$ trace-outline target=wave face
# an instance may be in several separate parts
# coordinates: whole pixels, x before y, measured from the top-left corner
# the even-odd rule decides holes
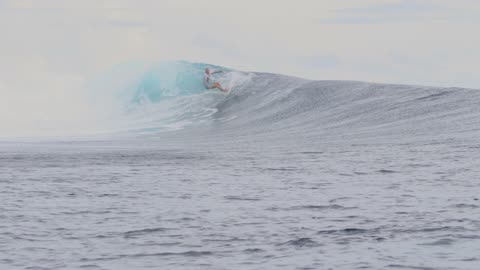
[[[448,138],[454,136],[475,137],[479,134],[480,112],[480,91],[469,89],[395,85],[347,81],[314,81],[276,74],[242,72],[202,63],[174,62],[151,65],[131,64],[116,69],[95,84],[104,92],[110,88],[121,102],[122,116],[114,133],[138,136],[169,137],[213,137],[262,140],[307,138],[313,140],[378,139],[397,139],[420,138],[433,135],[440,138]],[[205,90],[201,82],[205,66],[226,71],[214,75],[214,80],[233,90],[227,95],[217,90]]]

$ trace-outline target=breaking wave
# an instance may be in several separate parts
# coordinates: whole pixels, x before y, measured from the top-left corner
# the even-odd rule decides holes
[[[238,71],[209,64],[180,61],[153,64],[137,62],[118,65],[90,82],[87,86],[89,110],[99,112],[96,118],[102,119],[101,128],[95,132],[109,136],[193,138],[197,137],[249,139],[257,140],[294,139],[304,138],[317,141],[394,138],[419,138],[426,136],[443,139],[454,137],[477,137],[480,132],[480,91],[472,89],[381,84],[351,81],[313,81],[284,75]],[[206,90],[202,84],[203,71],[207,67],[225,72],[215,74],[212,79],[233,90],[228,95],[217,90]]]
[[[123,99],[122,103],[124,116],[123,125],[118,131],[136,135],[168,136],[165,132],[179,136],[179,130],[183,130],[182,134],[205,134],[209,136],[234,137],[253,137],[258,139],[307,137],[333,140],[340,139],[391,137],[406,138],[413,136],[432,135],[447,137],[460,134],[471,136],[478,135],[480,119],[480,92],[472,89],[427,87],[423,86],[394,85],[349,81],[314,81],[277,74],[242,72],[206,64],[183,62],[171,62],[145,67],[138,73],[138,67],[121,68],[112,73],[113,77],[125,79],[119,87],[118,80],[107,76],[100,85],[105,89],[112,89]],[[213,78],[233,91],[227,95],[217,90],[205,90],[201,83],[204,67],[226,71]]]

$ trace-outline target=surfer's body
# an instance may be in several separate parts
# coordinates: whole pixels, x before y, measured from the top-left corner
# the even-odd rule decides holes
[[[209,68],[205,68],[205,71],[203,79],[203,83],[206,89],[212,89],[216,88],[224,92],[228,92],[228,89],[225,88],[221,86],[221,84],[217,82],[210,82],[210,76],[211,74],[223,72],[224,71],[218,70],[220,71],[215,71],[211,72]]]

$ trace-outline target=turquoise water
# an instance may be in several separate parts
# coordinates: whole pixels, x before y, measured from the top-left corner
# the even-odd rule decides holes
[[[117,65],[110,70],[100,75],[88,85],[90,88],[95,89],[95,92],[103,91],[116,93],[116,95],[131,99],[130,101],[134,103],[142,102],[146,101],[155,103],[167,98],[192,95],[201,93],[205,91],[202,81],[205,68],[208,67],[215,70],[231,70],[217,66],[201,63],[192,63],[184,61],[178,61],[176,62],[161,62],[155,63],[139,62],[125,63]]]

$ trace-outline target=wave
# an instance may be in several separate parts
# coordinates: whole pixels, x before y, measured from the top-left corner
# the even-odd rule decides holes
[[[133,63],[121,65],[94,81],[95,93],[102,92],[107,100],[115,99],[121,110],[114,133],[138,136],[147,135],[155,137],[184,134],[196,134],[234,138],[319,138],[332,140],[339,139],[391,137],[402,138],[416,136],[456,136],[460,134],[472,137],[478,135],[480,128],[480,91],[471,89],[397,85],[348,81],[315,81],[277,74],[243,72],[208,64],[180,62],[149,64]],[[203,71],[205,67],[226,71],[215,76],[214,80],[234,90],[226,95],[217,90],[205,90],[202,84]]]

